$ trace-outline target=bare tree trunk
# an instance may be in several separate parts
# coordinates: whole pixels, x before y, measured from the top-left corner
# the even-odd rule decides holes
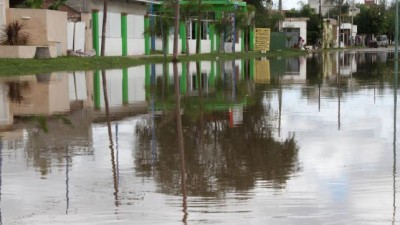
[[[106,25],[107,17],[107,13],[108,9],[107,11],[108,0],[104,0],[103,11],[103,16],[102,29],[101,46],[101,56],[104,56],[105,54],[105,41]]]
[[[179,28],[180,6],[179,0],[175,0],[175,7],[174,30],[174,35],[173,48],[173,52],[172,61],[176,62],[177,60],[178,62],[178,46]]]
[[[200,48],[201,36],[200,31],[201,33],[201,10],[202,0],[199,0],[198,3],[198,17],[197,21],[198,25],[197,27],[196,44],[196,54],[199,54],[200,52]]]
[[[188,25],[187,21],[185,21],[186,37],[185,36],[186,40],[186,55],[188,56],[190,54],[189,41],[188,37],[188,33],[187,33],[189,29],[189,23]]]

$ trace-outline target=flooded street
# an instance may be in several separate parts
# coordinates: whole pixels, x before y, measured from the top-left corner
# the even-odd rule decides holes
[[[213,224],[217,225],[262,224],[294,224],[301,225],[342,224],[363,225],[399,223],[398,202],[397,146],[399,122],[397,116],[397,78],[393,70],[393,52],[334,52],[295,58],[282,58],[251,60],[219,61],[172,65],[147,65],[119,70],[62,72],[0,78],[0,224],[54,225],[75,224],[149,224]]]

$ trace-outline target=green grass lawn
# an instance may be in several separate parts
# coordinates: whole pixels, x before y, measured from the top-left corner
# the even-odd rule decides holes
[[[22,75],[46,73],[58,71],[81,71],[107,69],[115,69],[131,67],[151,63],[158,63],[171,62],[172,57],[168,55],[166,59],[161,55],[151,55],[147,56],[134,56],[92,57],[63,57],[48,59],[0,59],[0,76],[15,75]],[[209,61],[222,60],[245,59],[268,57],[276,57],[280,56],[284,57],[295,56],[306,54],[306,51],[302,51],[295,49],[289,49],[289,50],[269,52],[265,53],[254,52],[236,53],[211,53],[185,56],[187,55],[181,55],[177,58],[182,62],[193,61]]]

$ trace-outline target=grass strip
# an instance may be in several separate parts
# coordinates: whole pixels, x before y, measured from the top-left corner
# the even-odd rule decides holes
[[[151,63],[158,63],[171,62],[172,58],[170,55],[165,58],[161,55],[151,55],[147,56],[117,56],[95,57],[62,57],[47,59],[0,59],[0,76],[26,75],[31,74],[38,74],[62,71],[82,71],[108,69],[118,69],[136,66]],[[210,61],[223,60],[246,59],[266,57],[286,57],[302,55],[307,53],[306,51],[302,51],[295,49],[289,49],[282,51],[276,51],[264,53],[256,52],[224,53],[211,53],[191,55],[180,55],[178,58],[180,62],[195,61]]]

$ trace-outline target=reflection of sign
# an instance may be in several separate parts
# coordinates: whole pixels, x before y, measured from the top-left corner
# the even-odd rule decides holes
[[[258,51],[269,51],[270,43],[270,29],[268,28],[255,28],[255,50]]]
[[[258,83],[266,83],[270,81],[270,67],[269,60],[256,60],[255,63],[255,70],[256,68],[255,75],[255,82]]]
[[[233,106],[233,107],[229,109],[229,115],[230,123],[230,127],[235,127],[233,126],[241,125],[243,122],[243,107],[241,106]]]

